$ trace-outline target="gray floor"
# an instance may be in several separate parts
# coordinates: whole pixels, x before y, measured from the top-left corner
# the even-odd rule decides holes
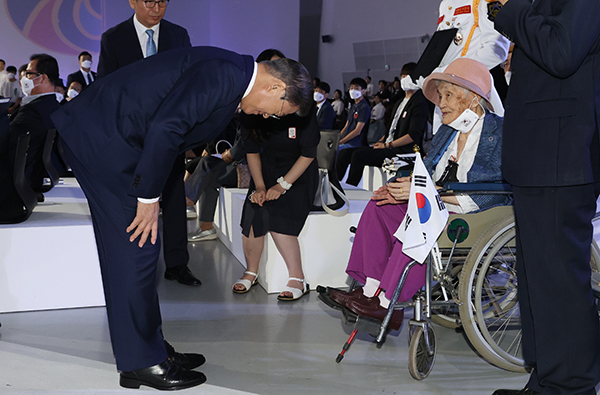
[[[208,361],[201,369],[209,378],[206,384],[183,392],[210,394],[490,394],[497,388],[521,388],[527,380],[525,375],[506,372],[488,364],[473,351],[462,334],[446,328],[436,327],[438,343],[436,364],[430,376],[421,382],[411,379],[407,367],[407,347],[406,320],[400,332],[392,332],[381,349],[377,349],[369,335],[360,334],[341,364],[335,364],[335,358],[352,330],[341,322],[341,314],[320,303],[315,292],[295,303],[283,303],[257,286],[247,294],[237,295],[231,292],[231,284],[243,273],[243,267],[218,240],[200,243],[190,243],[191,260],[190,267],[204,282],[200,288],[188,287],[159,278],[158,287],[161,299],[165,336],[179,351],[204,353]],[[83,309],[0,314],[0,394],[101,394],[136,393],[119,387],[110,345],[104,307]],[[143,386],[137,393],[155,392]]]

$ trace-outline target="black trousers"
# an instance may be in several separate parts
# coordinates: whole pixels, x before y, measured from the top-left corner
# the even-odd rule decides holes
[[[163,246],[164,260],[167,268],[185,265],[189,262],[189,253],[187,247],[187,219],[184,180],[185,169],[184,154],[178,156],[163,190],[161,204],[163,212]]]
[[[350,165],[350,168],[346,182],[348,184],[357,186],[361,180],[365,166],[369,166],[382,167],[385,158],[391,158],[400,153],[412,153],[412,144],[390,149],[388,148],[375,149],[370,147],[357,147],[344,149],[338,152],[336,163],[337,178],[341,181]]]
[[[534,368],[528,384],[530,388],[543,394],[595,394],[594,387],[600,380],[600,324],[590,283],[590,247],[593,235],[591,220],[595,213],[598,194],[598,185],[588,184],[579,186],[559,187],[513,187],[516,222],[518,291],[523,332],[523,352],[526,363]]]

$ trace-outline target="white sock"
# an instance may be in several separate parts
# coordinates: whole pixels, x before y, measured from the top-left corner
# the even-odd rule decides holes
[[[365,284],[363,288],[363,293],[366,297],[370,297],[374,296],[380,284],[380,281],[373,278],[367,277]]]
[[[380,305],[381,306],[387,310],[390,304],[390,300],[385,296],[385,291],[382,290],[379,295]]]

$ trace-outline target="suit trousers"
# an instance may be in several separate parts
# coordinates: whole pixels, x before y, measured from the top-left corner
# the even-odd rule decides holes
[[[183,153],[177,157],[162,193],[163,225],[163,248],[165,264],[167,268],[171,268],[179,266],[186,266],[189,260],[189,253],[187,247],[187,217],[186,210],[185,189],[183,180],[185,172],[185,158]]]
[[[522,343],[525,362],[533,368],[528,387],[543,394],[595,394],[594,387],[600,380],[600,330],[598,314],[590,283],[590,247],[593,235],[592,219],[595,213],[598,194],[598,185],[588,184],[579,186],[557,187],[513,187],[516,223],[518,291],[523,333]]]
[[[111,341],[118,371],[130,371],[151,366],[165,361],[167,357],[161,328],[162,324],[158,296],[155,283],[157,265],[160,249],[160,237],[154,246],[148,240],[142,248],[138,247],[139,236],[134,242],[130,242],[126,229],[135,217],[137,208],[137,198],[127,195],[127,189],[131,181],[130,175],[112,172],[103,179],[103,169],[91,170],[81,165],[68,146],[64,144],[65,156],[85,194],[90,208],[101,269]]]

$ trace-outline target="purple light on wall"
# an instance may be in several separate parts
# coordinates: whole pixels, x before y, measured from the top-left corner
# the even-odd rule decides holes
[[[4,0],[6,12],[16,28],[20,31],[22,35],[32,42],[49,50],[66,54],[78,54],[82,51],[98,52],[100,45],[100,39],[102,31],[102,12],[103,0]]]

